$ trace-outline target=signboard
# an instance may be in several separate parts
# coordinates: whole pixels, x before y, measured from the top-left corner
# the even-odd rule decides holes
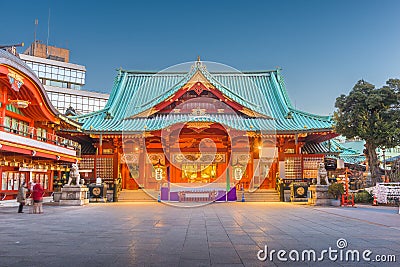
[[[243,176],[243,172],[242,168],[238,167],[236,168],[235,168],[234,172],[234,176],[235,180],[241,180],[242,176]]]
[[[155,179],[158,181],[162,180],[163,176],[163,172],[162,168],[156,168],[155,171]]]

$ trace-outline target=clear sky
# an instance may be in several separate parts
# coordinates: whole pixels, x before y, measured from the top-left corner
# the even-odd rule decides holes
[[[182,62],[193,61],[200,55],[202,60],[220,62],[241,70],[267,70],[282,67],[288,93],[293,103],[298,109],[322,115],[333,114],[335,97],[349,92],[358,79],[364,79],[380,87],[389,78],[400,78],[400,0],[372,0],[323,0],[223,1],[124,1],[45,0],[41,1],[26,1],[4,2],[0,32],[0,44],[25,43],[25,48],[33,41],[35,17],[39,20],[37,38],[46,42],[49,7],[50,11],[50,27],[49,44],[71,49],[70,62],[85,65],[87,72],[85,89],[106,92],[110,91],[117,68],[157,71]]]

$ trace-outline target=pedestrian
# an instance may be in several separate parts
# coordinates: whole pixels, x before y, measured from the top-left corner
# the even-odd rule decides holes
[[[33,212],[34,213],[43,213],[42,205],[43,203],[43,197],[44,191],[42,185],[39,183],[35,183],[34,187],[33,185],[32,198],[34,203]]]
[[[23,213],[23,206],[25,205],[26,199],[27,190],[29,190],[26,188],[26,184],[27,183],[23,182],[20,187],[18,191],[17,200],[19,203],[18,213]]]

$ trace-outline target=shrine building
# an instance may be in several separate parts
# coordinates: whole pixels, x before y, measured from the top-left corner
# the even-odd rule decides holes
[[[110,97],[104,109],[89,114],[73,117],[82,127],[82,132],[70,129],[66,130],[82,142],[82,158],[80,166],[88,183],[100,178],[111,184],[117,179],[121,180],[123,190],[145,190],[159,196],[163,200],[178,201],[182,192],[203,192],[214,191],[216,199],[236,200],[235,190],[241,188],[252,192],[261,189],[275,189],[278,178],[288,181],[307,181],[316,177],[318,163],[324,160],[324,154],[310,154],[302,149],[306,145],[318,144],[337,136],[333,129],[333,119],[328,116],[319,116],[298,110],[292,104],[288,96],[280,69],[268,71],[241,72],[209,69],[208,64],[198,60],[185,70],[169,70],[160,73],[120,70],[116,76]]]

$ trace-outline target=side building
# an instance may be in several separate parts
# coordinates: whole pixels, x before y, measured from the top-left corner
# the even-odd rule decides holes
[[[85,66],[74,64],[69,62],[69,50],[52,46],[47,46],[37,41],[33,43],[19,56],[36,74],[43,85],[53,105],[63,114],[85,114],[102,109],[105,105],[109,96],[108,94],[82,90],[85,84],[86,72]]]
[[[61,185],[67,178],[69,171],[69,166],[80,159],[81,144],[67,138],[69,137],[59,132],[61,128],[80,133],[81,125],[63,115],[53,107],[41,82],[33,71],[19,58],[5,51],[0,49],[0,175],[1,179],[0,200],[15,198],[19,187],[23,182],[30,182],[35,180],[43,185],[46,195],[50,195],[54,190],[58,190]]]

